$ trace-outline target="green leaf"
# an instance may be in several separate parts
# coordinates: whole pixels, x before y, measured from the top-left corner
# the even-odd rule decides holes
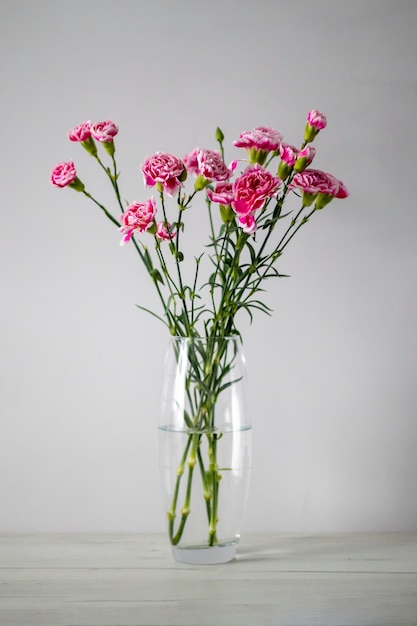
[[[232,385],[237,383],[238,382],[244,378],[242,377],[240,377],[236,379],[228,382],[223,385],[219,388],[219,394],[226,389]]]
[[[161,282],[163,285],[164,283],[163,279],[158,269],[156,268],[154,268],[150,273],[155,283],[157,282]]]
[[[148,313],[163,323],[164,325],[169,326],[167,322],[161,317],[153,312],[152,310],[148,309],[145,307],[136,304],[135,306],[140,309]]]

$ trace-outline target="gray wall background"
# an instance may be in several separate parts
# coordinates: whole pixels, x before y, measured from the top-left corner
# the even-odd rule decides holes
[[[273,318],[259,316],[251,327],[242,319],[250,380],[249,397],[254,426],[254,464],[251,491],[244,532],[267,530],[305,533],[381,530],[417,530],[416,325],[416,205],[417,3],[413,0],[284,2],[271,0],[68,2],[0,1],[1,99],[1,157],[0,458],[0,532],[129,531],[164,530],[165,518],[159,491],[156,426],[162,361],[167,339],[164,328],[133,305],[157,306],[149,282],[132,249],[119,247],[119,233],[80,194],[51,187],[49,174],[56,162],[74,159],[81,177],[103,202],[114,202],[105,180],[82,148],[67,141],[66,132],[81,121],[112,118],[120,127],[117,146],[123,192],[131,201],[145,196],[139,167],[145,156],[160,150],[182,155],[196,146],[215,148],[214,129],[220,125],[230,145],[241,131],[260,125],[275,126],[291,144],[299,141],[307,112],[316,107],[327,115],[329,127],[318,136],[316,166],[334,173],[350,188],[350,199],[332,203],[307,226],[282,258],[280,269],[292,278],[269,283],[267,300],[274,309]]]

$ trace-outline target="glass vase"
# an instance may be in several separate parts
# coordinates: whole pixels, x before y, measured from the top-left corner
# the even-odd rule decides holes
[[[223,563],[234,559],[246,503],[251,463],[251,426],[245,406],[246,372],[242,346],[239,337],[226,337],[210,339],[172,337],[168,346],[163,379],[159,425],[159,460],[168,521],[168,533],[175,559],[182,563],[205,564]]]

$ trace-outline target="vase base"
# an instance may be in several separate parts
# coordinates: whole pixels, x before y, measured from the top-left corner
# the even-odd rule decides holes
[[[209,565],[225,563],[231,561],[235,556],[238,541],[229,544],[212,546],[192,547],[188,547],[180,548],[176,546],[172,546],[172,552],[174,557],[177,562],[195,565]]]

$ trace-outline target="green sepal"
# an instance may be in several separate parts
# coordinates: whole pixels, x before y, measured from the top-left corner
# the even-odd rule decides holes
[[[317,194],[313,194],[305,192],[303,192],[303,205],[306,207],[310,206],[313,204],[317,197]]]
[[[307,143],[314,141],[315,138],[319,131],[319,130],[309,124],[309,122],[306,122],[304,133],[304,141]]]
[[[110,141],[102,142],[105,150],[110,156],[113,156],[115,152],[115,147],[113,139],[112,141]]]
[[[93,156],[97,156],[97,147],[92,137],[91,137],[86,140],[80,142],[83,147],[89,154]]]
[[[316,200],[315,209],[319,210],[324,208],[327,204],[333,200],[334,196],[327,194],[319,193]]]
[[[187,178],[188,174],[186,168],[184,167],[180,175],[177,177],[180,182],[184,182]]]
[[[209,184],[209,180],[200,174],[199,174],[196,179],[194,186],[195,191],[200,191],[206,188]]]
[[[77,176],[73,182],[69,184],[70,187],[76,191],[81,192],[85,191],[85,187],[81,180],[80,180]]]

